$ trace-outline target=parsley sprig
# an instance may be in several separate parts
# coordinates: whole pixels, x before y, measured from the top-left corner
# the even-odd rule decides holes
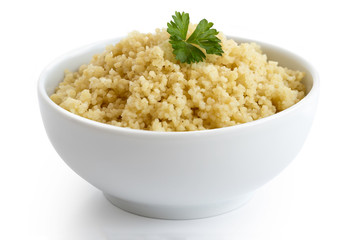
[[[215,54],[221,56],[223,52],[220,44],[221,40],[215,36],[219,33],[216,29],[212,29],[213,23],[209,22],[205,19],[202,19],[197,26],[195,30],[187,40],[186,38],[189,24],[190,20],[188,13],[181,12],[175,12],[175,15],[172,16],[173,20],[167,23],[167,31],[170,35],[170,41],[169,41],[172,46],[174,54],[178,60],[182,63],[186,62],[187,63],[199,62],[205,60],[206,58],[205,54],[197,46],[204,48],[207,54]]]

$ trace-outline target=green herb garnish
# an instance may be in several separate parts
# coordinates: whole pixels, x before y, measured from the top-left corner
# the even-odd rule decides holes
[[[170,35],[170,42],[172,46],[174,54],[178,60],[182,63],[190,63],[203,61],[206,57],[204,53],[197,46],[201,47],[205,50],[207,54],[215,54],[221,56],[223,52],[220,44],[221,40],[215,36],[219,33],[216,29],[211,29],[214,23],[210,22],[209,23],[206,19],[202,19],[197,26],[195,30],[187,40],[186,37],[190,20],[188,13],[181,12],[175,12],[175,15],[172,16],[173,20],[167,23],[167,31]]]

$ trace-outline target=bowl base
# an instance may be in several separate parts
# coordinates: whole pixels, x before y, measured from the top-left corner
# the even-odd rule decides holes
[[[180,206],[156,205],[147,204],[129,201],[115,197],[104,192],[105,197],[114,205],[128,212],[138,215],[146,217],[164,219],[182,220],[189,219],[194,219],[210,217],[222,214],[236,209],[242,206],[249,201],[252,197],[254,193],[247,194],[225,202],[223,202],[205,205],[192,205]]]

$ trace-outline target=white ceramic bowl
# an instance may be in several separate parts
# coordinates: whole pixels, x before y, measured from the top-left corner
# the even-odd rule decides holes
[[[211,130],[184,132],[157,132],[122,128],[104,124],[75,115],[56,105],[49,97],[59,82],[63,80],[65,69],[76,70],[81,64],[88,63],[94,54],[102,52],[107,44],[116,43],[119,39],[108,40],[87,46],[67,54],[54,61],[42,72],[38,84],[38,95],[42,117],[48,137],[61,158],[79,175],[91,184],[101,190],[113,204],[127,211],[150,217],[172,219],[184,219],[199,218],[217,215],[234,209],[245,203],[257,189],[279,174],[295,157],[303,145],[312,123],[316,108],[319,89],[319,81],[315,70],[308,62],[296,55],[273,45],[247,39],[233,38],[238,42],[258,42],[270,59],[278,61],[280,65],[306,72],[305,84],[308,90],[305,98],[293,106],[275,115],[251,122],[235,126]]]

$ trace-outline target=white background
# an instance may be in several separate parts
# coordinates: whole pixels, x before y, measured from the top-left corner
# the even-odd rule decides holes
[[[68,1],[0,1],[0,83],[0,122],[0,239],[50,239],[54,240],[111,239],[190,239],[219,240],[225,239],[347,239],[360,239],[360,126],[360,39],[359,34],[360,10],[355,1],[209,1],[134,1]],[[214,27],[226,34],[266,41],[286,48],[308,59],[318,70],[321,80],[321,93],[318,111],[312,130],[301,152],[290,166],[276,178],[259,190],[251,202],[236,211],[216,217],[201,220],[181,221],[154,220],[133,215],[122,211],[109,204],[98,190],[91,186],[70,170],[55,152],[47,138],[41,121],[36,94],[36,81],[42,69],[55,58],[77,47],[100,40],[122,36],[133,30],[152,32],[156,28],[165,27],[175,10],[189,12],[193,23],[205,18],[215,23]]]

